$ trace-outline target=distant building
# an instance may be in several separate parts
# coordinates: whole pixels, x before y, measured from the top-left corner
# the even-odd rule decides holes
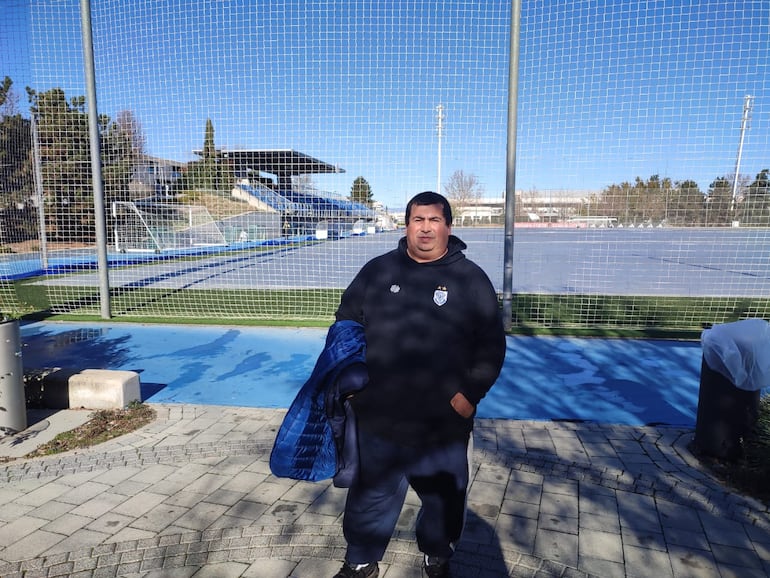
[[[516,211],[517,219],[521,221],[542,222],[563,222],[578,214],[581,207],[585,206],[589,199],[599,195],[598,191],[584,190],[551,189],[553,190],[516,191]]]
[[[135,166],[132,178],[129,184],[129,191],[131,198],[157,197],[164,198],[173,196],[174,185],[182,176],[186,163],[169,160],[147,155],[143,155],[139,163]]]
[[[581,207],[585,205],[589,199],[598,195],[598,191],[555,189],[554,190],[516,191],[515,206],[515,218],[516,222],[549,223],[566,222],[572,217],[578,214]],[[505,192],[499,197],[487,197],[469,200],[461,206],[454,205],[455,222],[458,226],[478,224],[502,224],[505,211]]]

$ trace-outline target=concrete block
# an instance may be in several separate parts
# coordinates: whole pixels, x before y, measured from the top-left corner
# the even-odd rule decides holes
[[[69,408],[104,409],[119,409],[125,407],[134,401],[141,401],[140,383],[138,373],[131,371],[91,369],[87,369],[73,375],[69,379]]]

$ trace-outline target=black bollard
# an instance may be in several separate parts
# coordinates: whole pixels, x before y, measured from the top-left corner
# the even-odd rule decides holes
[[[738,388],[727,378],[720,373],[711,369],[704,359],[702,364],[694,443],[698,451],[712,457],[734,461],[744,456],[742,441],[756,423],[759,409],[760,391],[749,391]]]

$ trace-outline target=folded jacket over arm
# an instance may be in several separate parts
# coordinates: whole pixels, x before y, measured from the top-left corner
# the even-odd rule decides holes
[[[362,324],[346,320],[334,323],[329,329],[324,347],[311,374],[294,399],[278,431],[270,457],[270,469],[275,476],[301,480],[316,481],[335,478],[335,485],[346,486],[355,478],[357,459],[354,423],[347,397],[364,387],[368,380],[365,368],[366,346]]]

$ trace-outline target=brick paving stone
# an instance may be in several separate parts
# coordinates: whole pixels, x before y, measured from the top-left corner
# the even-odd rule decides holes
[[[577,534],[542,529],[538,529],[536,534],[534,550],[533,554],[537,557],[542,559],[555,561],[568,566],[576,567],[578,562],[578,538]]]
[[[578,522],[579,524],[579,532],[583,532],[583,529],[594,530],[605,532],[611,532],[620,535],[620,522],[618,517],[609,513],[607,515],[601,514],[585,513],[581,510]]]
[[[672,564],[673,573],[676,578],[681,578],[693,576],[700,578],[720,578],[719,570],[711,552],[706,550],[696,549],[673,545],[670,549],[670,556]]]
[[[606,560],[619,563],[623,563],[623,545],[620,535],[616,533],[606,532],[581,528],[578,539],[579,555],[581,559],[584,557]]]
[[[669,555],[663,551],[629,545],[624,546],[624,557],[626,569],[626,573],[629,578],[645,578],[653,576],[657,578],[673,578],[673,569]]]
[[[581,555],[579,559],[578,566],[580,570],[589,574],[606,578],[626,578],[626,573],[624,563],[613,562],[609,560],[586,557]]]
[[[270,568],[269,578],[283,578],[306,568],[327,578],[337,570],[345,549],[340,523],[345,493],[327,483],[311,484],[273,478],[267,465],[273,437],[285,411],[226,407],[158,405],[158,419],[141,431],[75,454],[0,465],[0,565],[0,575],[51,576],[60,571],[91,578],[126,573],[144,578],[204,575],[260,576],[260,568]],[[770,519],[765,505],[728,491],[701,469],[686,447],[693,434],[685,428],[608,426],[603,424],[478,420],[473,464],[468,531],[456,558],[464,576],[560,576],[564,578],[595,576],[685,576],[694,568],[701,577],[766,575],[770,548]],[[420,567],[414,540],[413,522],[419,503],[411,492],[396,535],[386,555],[385,578],[399,578]],[[16,539],[15,528],[32,541]]]

